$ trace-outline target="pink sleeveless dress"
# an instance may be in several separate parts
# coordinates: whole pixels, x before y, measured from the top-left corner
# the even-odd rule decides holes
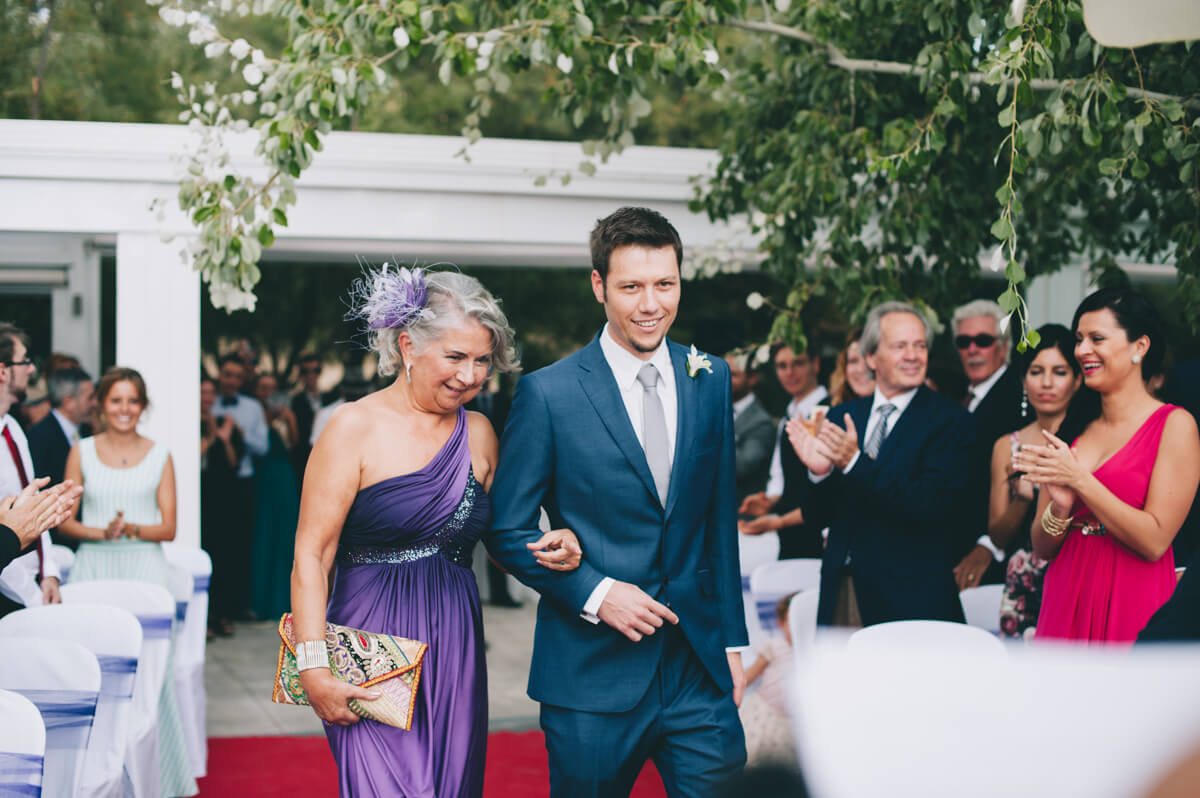
[[[1078,500],[1071,511],[1076,518],[1062,546],[1045,574],[1042,605],[1036,632],[1036,639],[1064,639],[1123,644],[1131,644],[1156,610],[1171,596],[1176,583],[1172,550],[1151,563],[1143,559],[1107,534],[1084,534],[1079,524],[1100,524],[1088,508]],[[1166,419],[1177,406],[1165,405],[1154,412],[1125,445],[1092,473],[1117,497],[1138,510],[1144,506]]]

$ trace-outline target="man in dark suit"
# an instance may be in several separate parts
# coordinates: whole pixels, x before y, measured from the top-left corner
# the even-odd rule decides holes
[[[1009,367],[1012,344],[1000,327],[1007,315],[995,301],[979,299],[968,303],[956,309],[952,317],[955,344],[969,384],[965,405],[975,422],[975,446],[969,464],[971,477],[963,508],[965,524],[960,524],[959,558],[953,572],[959,589],[1004,581],[1006,556],[1016,547],[1016,538],[1007,552],[996,546],[988,535],[992,451],[995,441],[1024,425],[1021,379],[1018,369]]]
[[[529,695],[539,702],[549,756],[551,793],[555,798],[627,796],[646,759],[654,760],[671,796],[707,796],[740,771],[747,756],[737,707],[744,684],[740,650],[746,643],[735,526],[734,447],[730,374],[725,363],[665,339],[679,304],[681,245],[677,232],[662,215],[644,208],[623,208],[597,223],[591,237],[593,293],[605,309],[607,324],[587,347],[520,380],[502,440],[499,464],[491,494],[494,514],[487,545],[494,558],[541,594],[529,685]],[[556,573],[537,564],[526,545],[538,539],[539,506],[544,506],[554,528],[571,528],[583,546],[584,560],[577,570]]]
[[[319,389],[318,384],[322,369],[321,359],[314,353],[306,352],[300,355],[298,361],[300,376],[300,390],[293,395],[290,404],[297,423],[297,438],[292,451],[292,461],[298,482],[302,483],[305,467],[312,448],[310,441],[315,415],[327,404]]]
[[[736,496],[739,502],[748,495],[761,491],[765,488],[770,460],[775,442],[776,428],[775,422],[757,399],[754,392],[759,376],[749,365],[749,357],[743,353],[732,353],[725,356],[731,375],[731,397],[733,401],[736,478]]]
[[[79,441],[79,426],[89,419],[96,403],[94,385],[90,376],[81,368],[70,367],[54,370],[47,378],[47,388],[52,411],[29,431],[28,440],[35,471],[38,476],[49,476],[53,485],[62,481],[68,454],[72,446]],[[76,548],[79,541],[51,530],[54,543]]]
[[[788,436],[808,471],[811,484],[806,509],[811,523],[831,528],[822,567],[818,624],[859,625],[914,619],[964,621],[963,611],[951,570],[960,515],[958,501],[967,484],[967,466],[973,438],[972,422],[965,410],[924,386],[932,333],[915,307],[895,301],[876,306],[869,314],[859,346],[877,381],[874,395],[838,405],[812,435],[796,418],[788,423]]]

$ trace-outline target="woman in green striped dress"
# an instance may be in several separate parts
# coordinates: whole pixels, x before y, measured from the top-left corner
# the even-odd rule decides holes
[[[102,579],[121,579],[150,582],[171,589],[171,572],[160,543],[174,539],[176,530],[176,500],[173,464],[166,447],[138,434],[137,423],[149,403],[145,383],[137,370],[115,367],[105,374],[96,388],[103,430],[94,437],[83,439],[69,452],[65,474],[83,487],[81,521],[71,520],[58,527],[61,532],[81,540],[70,579],[74,582]],[[174,680],[169,669],[159,704],[159,747],[163,796],[190,796],[199,792],[194,779],[173,688]]]

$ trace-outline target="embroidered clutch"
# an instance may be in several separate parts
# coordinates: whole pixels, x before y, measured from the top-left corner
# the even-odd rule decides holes
[[[410,731],[423,660],[429,645],[419,641],[388,635],[367,632],[327,622],[325,638],[333,674],[341,680],[360,687],[372,687],[382,693],[378,699],[371,701],[350,700],[347,707],[358,716]],[[301,685],[297,665],[292,613],[282,615],[278,630],[281,640],[272,701],[283,704],[308,705],[308,700]]]

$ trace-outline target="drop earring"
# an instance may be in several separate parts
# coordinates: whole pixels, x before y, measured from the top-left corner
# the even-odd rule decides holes
[[[1027,390],[1023,388],[1022,391],[1021,405],[1020,410],[1022,420],[1028,415],[1028,397]]]
[[[411,373],[412,365],[410,361],[405,367],[405,372],[408,383],[412,383],[411,377]]]

